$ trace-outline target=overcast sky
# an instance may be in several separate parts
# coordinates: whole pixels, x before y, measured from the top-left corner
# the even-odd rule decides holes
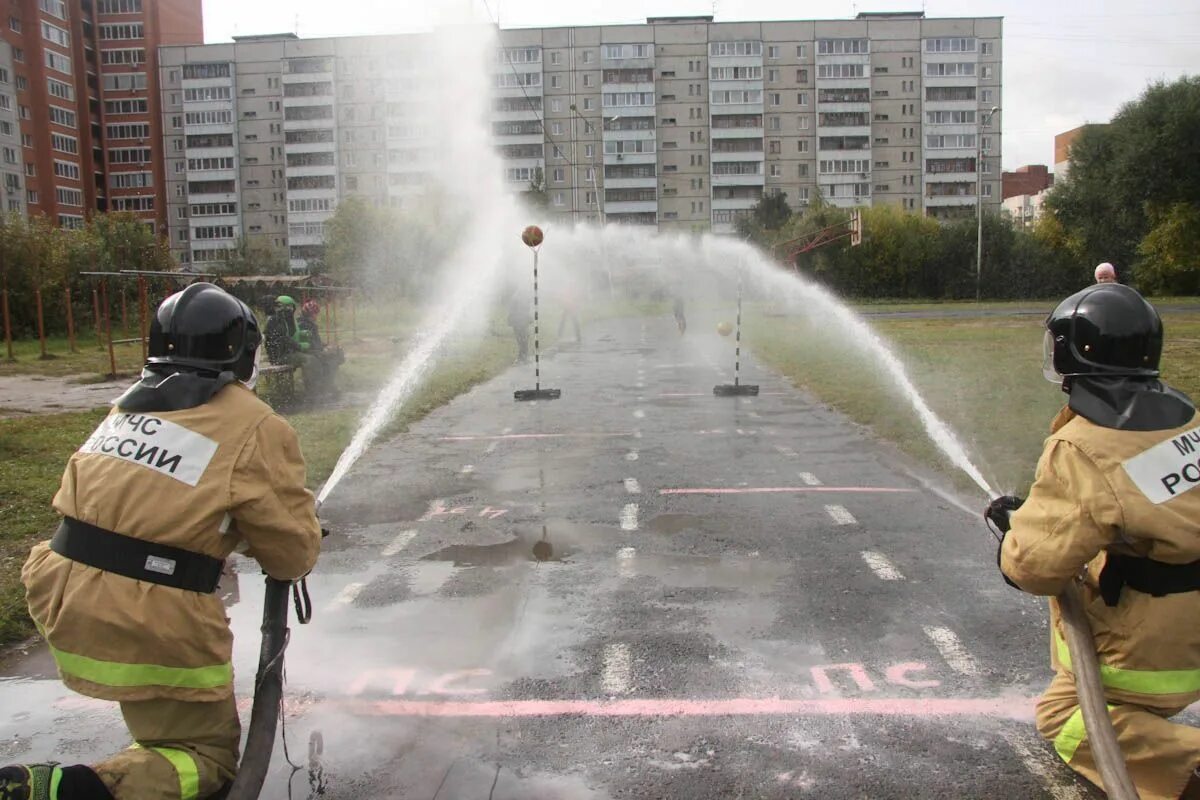
[[[1028,163],[1053,164],[1053,135],[1086,122],[1107,121],[1121,104],[1136,97],[1149,82],[1200,73],[1200,5],[1194,0],[1160,0],[1150,3],[1091,0],[933,0],[851,2],[843,0],[531,0],[289,0],[204,0],[206,42],[230,41],[231,36],[294,31],[305,37],[407,32],[429,27],[438,13],[496,19],[506,28],[643,22],[646,15],[715,14],[717,21],[802,18],[807,19],[851,18],[859,11],[925,10],[927,16],[1004,16],[1003,100],[1004,166],[1007,170]]]

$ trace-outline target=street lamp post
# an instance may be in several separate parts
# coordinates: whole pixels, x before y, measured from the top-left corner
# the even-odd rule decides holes
[[[983,198],[982,191],[982,173],[984,149],[982,145],[983,139],[982,130],[987,126],[994,115],[1000,110],[998,106],[994,106],[982,117],[977,136],[977,160],[976,164],[977,184],[976,202],[977,208],[977,242],[976,299],[978,303],[981,299],[982,249],[982,202]]]

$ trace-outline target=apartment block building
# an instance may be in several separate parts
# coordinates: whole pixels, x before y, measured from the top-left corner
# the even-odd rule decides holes
[[[5,210],[44,214],[64,226],[79,226],[92,211],[131,211],[165,234],[166,215],[160,194],[164,185],[161,119],[159,107],[157,53],[160,45],[202,41],[201,0],[10,0],[7,20],[0,22],[0,144],[4,164]],[[8,136],[18,136],[18,179],[10,178],[12,163]]]
[[[974,214],[978,201],[998,211],[1000,193],[1001,18],[930,19],[919,13],[861,14],[852,20],[715,23],[711,17],[653,18],[637,25],[502,30],[490,74],[492,98],[487,120],[508,183],[515,191],[544,190],[550,214],[559,221],[602,220],[674,231],[728,233],[765,193],[783,192],[794,209],[817,197],[844,208],[884,203],[940,218]],[[429,103],[454,101],[427,95],[438,83],[429,48],[444,47],[445,36],[415,35],[302,40],[290,35],[241,38],[230,44],[162,48],[160,69],[171,244],[181,261],[213,265],[244,236],[287,250],[297,271],[320,256],[325,224],[340,201],[356,195],[381,206],[415,202],[437,162],[439,135]]]

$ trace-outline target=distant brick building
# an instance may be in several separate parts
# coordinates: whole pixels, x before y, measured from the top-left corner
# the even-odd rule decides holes
[[[1019,195],[1034,195],[1052,186],[1054,181],[1054,176],[1045,165],[1029,165],[1020,167],[1014,172],[1005,171],[1002,175],[1002,200]]]
[[[7,24],[0,25],[0,171],[4,186],[3,211],[41,213],[63,226],[78,227],[95,211],[129,211],[160,232],[167,232],[162,97],[158,89],[158,48],[163,45],[200,44],[203,39],[201,0],[10,0]]]
[[[1072,145],[1087,128],[1103,126],[1104,123],[1082,125],[1081,126],[1056,135],[1054,141],[1054,172],[1060,181],[1065,180],[1069,171],[1070,149]]]

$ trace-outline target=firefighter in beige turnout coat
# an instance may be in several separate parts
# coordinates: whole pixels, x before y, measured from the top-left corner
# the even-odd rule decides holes
[[[1135,290],[1116,284],[1100,284],[1062,302],[1047,322],[1047,377],[1061,383],[1071,399],[1053,423],[1029,496],[999,527],[1011,526],[1002,540],[999,565],[1007,581],[1030,593],[1055,596],[1083,571],[1082,593],[1097,652],[1111,716],[1131,776],[1143,800],[1200,797],[1200,779],[1193,774],[1200,762],[1200,730],[1168,719],[1200,698],[1200,516],[1200,418],[1189,398],[1156,380],[1163,332],[1157,313]],[[1037,728],[1071,768],[1098,785],[1100,779],[1083,723],[1057,603],[1051,599],[1051,656],[1056,675],[1037,706]]]
[[[152,322],[149,362],[140,382],[118,400],[112,412],[69,461],[53,505],[65,520],[53,540],[35,546],[23,570],[31,616],[48,642],[65,685],[85,695],[118,702],[135,745],[94,767],[23,766],[0,769],[0,798],[115,798],[119,800],[207,798],[232,779],[237,766],[240,732],[232,688],[232,635],[215,586],[224,558],[242,548],[272,577],[291,581],[305,575],[315,564],[321,539],[312,494],[305,489],[305,466],[294,430],[251,392],[259,333],[253,315],[243,303],[210,284],[194,284],[164,301]]]

